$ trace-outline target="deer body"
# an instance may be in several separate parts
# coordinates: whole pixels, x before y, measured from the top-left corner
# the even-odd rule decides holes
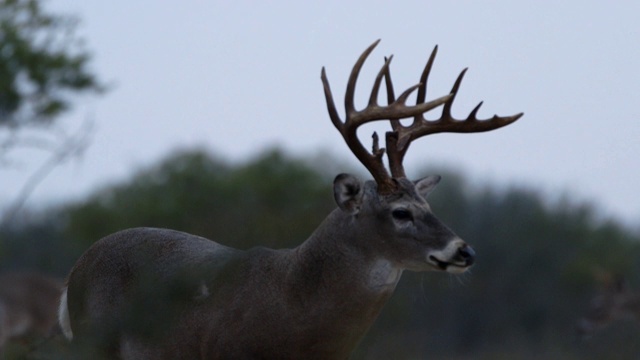
[[[616,321],[623,320],[632,320],[640,323],[640,291],[634,291],[628,288],[625,278],[604,275],[604,288],[595,296],[591,299],[589,307],[585,315],[579,319],[576,330],[581,339],[585,339],[590,337],[596,332],[605,328]]]
[[[367,184],[368,193],[362,204],[385,204],[384,208],[336,209],[303,244],[294,249],[274,250],[263,248],[239,251],[193,235],[166,229],[140,228],[118,232],[97,242],[79,260],[70,274],[66,297],[68,309],[74,309],[64,330],[69,335],[77,330],[108,339],[107,344],[126,359],[146,359],[291,358],[345,359],[375,319],[394,289],[404,269],[421,270],[429,269],[462,271],[472,263],[473,251],[434,217],[423,197],[438,181],[427,177],[423,195],[417,194],[407,180],[407,193],[390,204],[405,206],[411,205],[416,227],[394,220],[391,208],[377,197],[373,182]],[[377,217],[386,212],[387,219],[380,226]],[[73,285],[85,283],[92,278],[92,287]],[[184,347],[195,342],[198,338],[197,346]],[[397,229],[404,226],[403,235]],[[108,333],[99,334],[106,327]]]
[[[414,86],[395,99],[391,83],[388,59],[377,76],[368,106],[360,111],[354,109],[353,96],[359,70],[377,42],[363,52],[352,71],[345,96],[346,118],[344,122],[338,117],[324,69],[321,76],[330,117],[351,150],[373,176],[374,181],[363,182],[348,174],[338,175],[334,181],[334,198],[338,206],[303,243],[294,249],[274,250],[263,248],[240,251],[197,236],[171,230],[143,228],[122,231],[97,241],[77,262],[70,273],[59,311],[60,323],[67,337],[94,347],[109,358],[142,359],[346,359],[372,323],[392,293],[404,270],[463,272],[474,263],[475,251],[435,217],[425,198],[440,180],[440,176],[430,176],[414,182],[405,177],[402,160],[410,143],[418,137],[437,132],[473,132],[486,131],[507,125],[518,119],[522,114],[479,121],[475,115],[479,106],[462,122],[451,117],[450,109],[464,72],[458,78],[451,94],[425,103],[426,82],[435,54],[434,50],[418,86]],[[391,120],[392,130],[386,136],[390,175],[382,163],[383,149],[379,148],[376,134],[371,152],[365,149],[356,136],[357,127],[372,120]],[[443,116],[437,121],[425,121],[422,113],[444,104]],[[383,77],[387,88],[388,107],[377,105],[377,96]],[[418,98],[416,106],[405,105],[407,97],[418,88]],[[398,119],[413,117],[414,123],[405,127]]]

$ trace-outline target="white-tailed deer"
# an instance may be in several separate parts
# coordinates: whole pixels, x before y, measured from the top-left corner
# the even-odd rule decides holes
[[[368,104],[363,110],[355,110],[354,92],[361,67],[378,42],[376,41],[358,58],[348,81],[345,98],[346,121],[339,118],[324,70],[321,75],[330,118],[354,154],[373,176],[374,180],[363,182],[348,174],[339,174],[334,181],[334,198],[338,206],[301,245],[292,249],[255,248],[245,251],[237,250],[197,236],[167,229],[139,228],[121,231],[99,240],[81,256],[71,271],[60,309],[60,321],[66,335],[81,342],[99,338],[98,344],[108,355],[129,359],[346,359],[376,318],[393,291],[404,270],[419,271],[436,270],[461,274],[474,263],[475,251],[434,216],[425,198],[441,179],[436,175],[413,182],[405,177],[402,160],[411,142],[419,137],[438,132],[480,132],[498,128],[516,121],[523,114],[480,121],[476,118],[478,105],[465,120],[453,119],[450,110],[464,73],[460,74],[450,94],[425,103],[427,79],[436,54],[435,48],[418,84],[409,88],[396,99],[391,84],[388,59],[377,75]],[[355,134],[361,124],[378,120],[389,120],[393,129],[385,135],[390,174],[383,164],[384,149],[379,147],[375,133],[372,152],[367,151]],[[443,113],[438,121],[427,121],[422,114],[443,104]],[[383,78],[386,83],[388,106],[377,105],[378,94]],[[416,106],[406,105],[407,98],[418,89]],[[399,119],[413,118],[412,125],[402,125]]]
[[[585,315],[578,321],[577,328],[578,335],[583,339],[589,338],[596,332],[619,320],[630,319],[640,322],[640,292],[630,290],[625,279],[622,277],[609,274],[600,278],[602,285],[601,291],[591,299],[589,306]]]
[[[0,355],[3,351],[5,344],[11,339],[28,335],[43,337],[48,335],[56,323],[59,301],[63,286],[62,281],[39,273],[5,273],[0,275]]]

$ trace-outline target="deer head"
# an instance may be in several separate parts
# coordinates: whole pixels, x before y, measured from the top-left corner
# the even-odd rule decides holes
[[[361,69],[370,54],[378,44],[379,40],[368,47],[357,60],[350,74],[345,94],[345,120],[341,120],[335,105],[326,72],[322,69],[321,76],[329,115],[333,124],[340,133],[353,153],[371,174],[375,182],[365,186],[369,191],[362,191],[362,184],[352,176],[344,174],[339,175],[334,182],[334,190],[336,201],[340,208],[348,212],[357,212],[363,203],[389,208],[371,211],[377,220],[386,215],[391,218],[397,233],[389,238],[406,236],[413,239],[420,239],[427,252],[410,247],[399,263],[412,263],[407,269],[422,270],[429,265],[438,269],[461,272],[474,263],[475,251],[458,238],[433,215],[425,198],[440,180],[440,176],[432,176],[413,182],[407,180],[403,164],[403,160],[412,141],[427,135],[444,132],[468,133],[489,131],[511,124],[524,114],[502,117],[496,115],[486,120],[478,120],[477,114],[482,102],[473,109],[466,119],[455,119],[451,114],[451,109],[466,70],[460,73],[449,94],[426,102],[428,78],[438,50],[435,46],[423,71],[418,84],[408,88],[399,97],[395,97],[390,71],[391,57],[387,58],[377,75],[366,107],[360,111],[355,108],[354,97],[357,80]],[[385,135],[386,148],[380,148],[378,135],[374,131],[371,151],[367,150],[358,139],[357,128],[365,123],[387,119],[392,127]],[[423,114],[441,106],[443,111],[437,120],[427,120]],[[378,105],[379,92],[384,78],[388,105]],[[416,105],[407,105],[407,99],[417,90]],[[383,158],[386,152],[390,171],[384,167]],[[409,125],[403,125],[399,120],[408,118],[413,119]],[[399,251],[404,248],[403,244],[390,242]],[[363,193],[376,200],[362,201]],[[405,235],[412,230],[415,234]],[[377,228],[372,224],[369,228]]]

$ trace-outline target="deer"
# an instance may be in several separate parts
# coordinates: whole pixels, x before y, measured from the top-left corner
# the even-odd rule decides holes
[[[7,272],[0,275],[0,357],[4,352],[5,345],[11,340],[29,335],[40,338],[45,338],[50,335],[56,324],[59,299],[62,293],[63,283],[60,279],[47,275],[35,272]]]
[[[580,340],[585,340],[590,338],[597,332],[618,321],[627,320],[640,321],[640,291],[634,291],[630,289],[626,280],[623,276],[606,273],[599,276],[602,288],[590,301],[587,311],[579,320],[576,327],[577,334]]]
[[[436,271],[454,274],[463,273],[475,263],[476,251],[434,215],[426,198],[440,181],[440,176],[430,175],[414,181],[407,179],[402,161],[410,144],[419,137],[442,132],[469,133],[490,131],[514,123],[523,113],[480,120],[476,116],[481,103],[462,121],[451,116],[451,108],[466,69],[460,73],[450,94],[426,102],[427,82],[437,51],[435,46],[418,83],[395,97],[390,72],[390,56],[378,72],[365,109],[357,110],[354,103],[356,83],[363,64],[381,40],[377,40],[360,55],[351,71],[345,91],[345,120],[340,119],[323,66],[321,77],[329,117],[351,151],[374,179],[363,181],[351,174],[341,173],[333,181],[333,196],[337,206],[299,246],[288,249],[255,248],[240,250],[194,235],[169,229],[136,228],[119,231],[95,242],[77,261],[69,273],[59,308],[59,321],[65,335],[74,342],[87,343],[109,358],[136,359],[347,359],[393,294],[403,271]],[[381,120],[390,122],[391,130],[385,134],[386,149],[381,147],[375,132],[370,152],[357,137],[357,130],[362,124]],[[442,116],[437,120],[426,120],[424,113],[442,105]],[[378,98],[384,80],[388,105],[379,105]],[[407,104],[408,97],[417,90],[416,105]],[[412,124],[404,124],[399,120],[411,118]],[[383,163],[386,152],[389,170]]]

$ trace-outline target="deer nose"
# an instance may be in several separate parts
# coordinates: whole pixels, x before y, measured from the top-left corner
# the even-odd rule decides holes
[[[471,266],[475,261],[476,254],[474,249],[470,246],[466,244],[465,244],[458,249],[458,254],[464,261],[466,266]]]

